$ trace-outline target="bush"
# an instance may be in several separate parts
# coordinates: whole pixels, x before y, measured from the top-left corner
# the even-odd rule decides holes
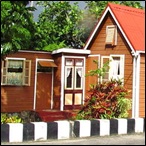
[[[1,113],[1,124],[8,123],[22,123],[23,121],[20,117],[18,113]]]
[[[20,113],[20,117],[22,118],[23,122],[27,123],[30,122],[37,122],[42,121],[38,113],[34,111],[23,111],[21,112]]]
[[[122,82],[119,78],[118,80],[112,79],[109,81],[101,83],[100,81],[100,76],[101,77],[103,77],[105,74],[110,68],[109,63],[110,61],[103,63],[103,67],[88,71],[88,74],[85,76],[96,76],[99,80],[95,85],[90,85],[89,95],[85,100],[84,104],[82,108],[78,113],[76,117],[76,119],[80,120],[83,119],[103,119],[120,118],[124,118],[128,117],[128,111],[131,109],[132,103],[131,99],[126,98],[129,92],[127,89],[126,90],[122,84]],[[99,63],[95,60],[92,61],[97,64]]]
[[[37,112],[33,111],[24,111],[20,112],[8,113],[1,113],[1,124],[8,123],[24,123],[35,122],[42,121]]]
[[[103,119],[120,118],[124,118],[128,117],[128,110],[132,109],[131,108],[131,100],[125,97],[128,95],[128,90],[127,90],[122,86],[122,82],[119,80],[113,80],[106,82],[97,84],[97,85],[90,89],[89,94],[89,95],[85,100],[85,102],[82,108],[78,113],[76,117],[76,119],[80,119],[78,120],[85,119]]]

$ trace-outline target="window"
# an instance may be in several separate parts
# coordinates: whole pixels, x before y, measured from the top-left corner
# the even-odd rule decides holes
[[[65,88],[68,89],[73,89],[73,81],[74,69],[73,64],[74,66],[74,60],[72,59],[66,59],[65,65],[66,63],[65,70]]]
[[[66,77],[65,75],[66,79],[66,88],[71,89],[73,89],[73,67],[66,67]]]
[[[45,67],[38,64],[37,68],[37,72],[44,72],[51,73],[52,71],[52,67]]]
[[[52,67],[44,66],[42,66],[38,61],[37,68],[37,72],[52,72]]]
[[[124,55],[112,55],[108,56],[102,56],[101,61],[101,68],[105,62],[109,61],[109,68],[106,69],[106,72],[104,76],[102,77],[101,78],[102,82],[105,81],[107,81],[111,79],[111,78],[114,79],[118,79],[116,80],[120,79],[123,80],[124,76]]]
[[[110,66],[110,78],[117,79],[118,80],[119,79],[123,80],[124,76],[124,55],[111,55],[110,58],[111,59]]]
[[[114,25],[109,25],[111,26],[107,26],[106,29],[106,42],[105,40],[106,45],[113,45],[111,46],[116,45],[117,45],[117,27]]]
[[[57,65],[53,62],[55,61],[51,61],[39,60],[37,64],[37,72],[41,72],[52,73],[52,69],[53,67],[57,67]]]
[[[75,62],[75,86],[74,84],[76,90],[77,89],[82,89],[82,85],[83,79],[82,81],[83,73],[83,59],[76,59]]]
[[[65,64],[66,65],[65,68],[65,89],[82,89],[83,75],[83,59],[66,59]]]
[[[31,66],[31,62],[30,60],[18,59],[7,59],[4,61],[2,61],[2,75],[1,73],[2,77],[1,84],[4,85],[19,85],[17,86],[25,85],[29,86],[30,84],[30,74]]]

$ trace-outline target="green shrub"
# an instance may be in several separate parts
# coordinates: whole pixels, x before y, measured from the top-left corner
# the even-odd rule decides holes
[[[37,122],[42,121],[37,112],[33,111],[24,111],[20,112],[8,113],[1,113],[1,124],[8,123],[22,123]]]
[[[35,122],[37,122],[42,121],[38,113],[34,111],[30,111],[32,110],[28,111],[24,111],[20,112],[20,116],[23,120],[24,123]]]
[[[1,113],[1,124],[7,123],[6,122],[7,118],[7,114],[5,113]]]
[[[118,118],[121,118],[128,117],[129,113],[127,112],[131,109],[132,105],[132,100],[131,99],[123,98],[118,98],[118,102],[117,106],[119,106],[117,108],[120,114],[119,114]]]
[[[23,121],[21,118],[21,116],[20,118],[18,113],[8,114],[10,113],[1,113],[1,122],[2,124],[7,123],[22,123]]]

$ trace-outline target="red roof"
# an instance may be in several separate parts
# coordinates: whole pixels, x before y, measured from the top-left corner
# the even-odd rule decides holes
[[[109,12],[111,9],[111,14],[112,12],[115,18],[114,18],[119,24],[122,29],[123,33],[125,33],[125,39],[127,36],[127,41],[129,41],[131,46],[132,46],[135,51],[145,51],[145,11],[141,9],[131,7],[123,5],[116,4],[110,3],[109,2],[104,12],[102,13],[107,13],[106,9],[109,9]],[[99,26],[97,25],[90,36],[84,48],[86,49],[88,46],[91,40]],[[100,21],[99,19],[99,24],[100,26],[102,19],[103,21],[102,17],[104,17],[104,15],[102,15]]]
[[[115,4],[111,3],[108,3],[108,5],[111,9],[114,14],[114,15],[119,23],[122,29],[126,35],[131,44],[135,50],[136,51],[144,51],[145,49],[145,17],[145,11],[141,9],[130,7],[122,5]]]

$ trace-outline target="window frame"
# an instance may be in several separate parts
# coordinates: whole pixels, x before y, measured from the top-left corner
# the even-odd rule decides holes
[[[103,67],[103,60],[104,58],[109,59],[109,69],[108,73],[109,73],[107,81],[111,79],[112,79],[112,65],[113,57],[119,57],[120,59],[120,75],[117,76],[119,76],[118,80],[119,78],[122,82],[123,84],[124,82],[124,70],[125,64],[124,66],[125,62],[125,55],[112,54],[108,56],[101,56],[101,67]],[[104,79],[102,78],[104,77],[101,77],[101,81],[102,83]]]
[[[74,88],[75,90],[78,89],[83,89],[83,67],[81,66],[75,66],[74,69],[75,74],[74,78],[75,78],[74,84]],[[81,69],[81,78],[80,76],[81,80],[81,82],[80,85],[81,83],[80,87],[78,87],[76,86],[77,82],[77,73],[76,75],[77,69]]]
[[[66,58],[65,61],[65,88],[63,89],[68,90],[79,90],[83,89],[83,80],[84,66],[84,62],[83,58]],[[67,87],[67,69],[70,68],[72,69],[72,75],[71,80],[72,84],[71,82],[71,87]],[[82,73],[81,78],[81,86],[79,87],[76,86],[77,82],[77,76],[76,72],[78,68],[81,69],[81,75]],[[71,60],[71,63],[69,64],[67,64],[68,59],[69,60]],[[77,65],[78,61],[80,61],[79,64],[78,63]]]
[[[30,86],[31,70],[31,60],[26,60],[26,58],[13,58],[7,57],[6,59],[2,61],[1,74],[1,85],[14,86]],[[17,84],[9,84],[7,79],[8,77],[8,67],[9,69],[8,64],[9,60],[13,60],[15,61],[19,60],[24,62],[21,63],[23,63],[22,72],[22,83],[21,85]],[[4,79],[5,77],[5,81]]]
[[[74,87],[74,83],[73,85],[74,81],[73,83],[74,71],[74,67],[72,66],[65,66],[65,89],[68,90],[75,88]],[[67,71],[68,67],[70,69],[72,69],[72,73],[71,82],[71,87],[67,87]]]
[[[124,70],[125,64],[124,66],[125,62],[125,55],[119,55],[111,54],[110,56],[110,60],[113,60],[113,57],[119,57],[120,59],[120,75],[117,76],[119,76],[118,79],[122,80],[122,83],[124,83]],[[111,77],[112,75],[110,70],[110,72],[110,78],[113,78]],[[110,65],[111,67],[111,63],[110,61]]]
[[[102,84],[103,80],[105,81],[109,81],[110,77],[110,70],[109,70],[105,73],[108,73],[108,78],[107,79],[103,79],[102,75],[100,79],[101,81]],[[110,56],[101,56],[101,69],[103,66],[103,59],[109,59],[110,62]],[[110,65],[110,64],[109,63],[109,65]]]
[[[110,25],[106,26],[106,36],[105,43],[106,45],[110,45],[114,46],[117,45],[117,26],[115,25]],[[114,29],[114,32],[110,32],[109,33],[110,29]],[[110,36],[113,35],[112,37]],[[112,33],[114,34],[111,34]]]

